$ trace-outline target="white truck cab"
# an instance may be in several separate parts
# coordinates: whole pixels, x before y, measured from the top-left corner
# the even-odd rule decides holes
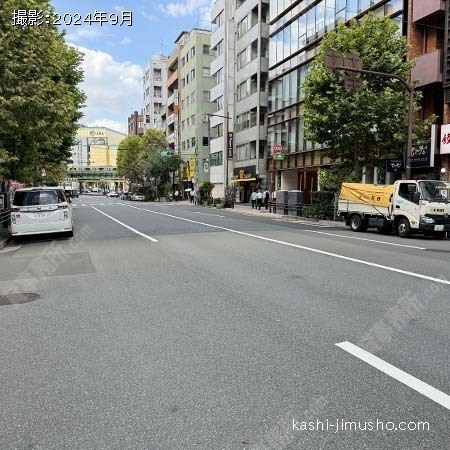
[[[422,232],[426,234],[441,236],[450,230],[450,183],[442,181],[430,180],[400,180],[395,182],[392,200],[392,216],[399,236],[406,237],[413,232]]]
[[[338,214],[344,218],[353,231],[363,231],[370,227],[376,227],[382,233],[390,233],[393,229],[401,237],[407,237],[412,233],[420,232],[426,235],[431,235],[443,239],[450,230],[450,182],[435,180],[400,180],[389,186],[368,185],[353,183],[344,183],[339,200]]]

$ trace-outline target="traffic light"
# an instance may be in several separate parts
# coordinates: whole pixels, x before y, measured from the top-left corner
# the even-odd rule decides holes
[[[345,72],[344,85],[345,89],[350,90],[362,89],[363,85],[363,81],[359,76],[358,71],[362,71],[362,61],[359,56],[352,54],[344,55],[334,50],[326,52],[324,60],[324,65],[327,71],[334,73],[341,71]],[[346,71],[347,68],[352,70],[350,71]]]

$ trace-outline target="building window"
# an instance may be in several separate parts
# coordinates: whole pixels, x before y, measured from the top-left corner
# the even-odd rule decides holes
[[[188,107],[190,103],[190,98],[188,95],[186,98],[186,106]]]
[[[186,77],[186,84],[190,83],[189,82],[189,74],[187,74]]]
[[[191,80],[194,80],[195,78],[195,69],[192,69],[191,72]]]
[[[194,126],[195,124],[195,115],[192,115],[191,118],[191,126]]]
[[[216,84],[219,84],[223,82],[223,68],[222,68],[218,70],[215,75],[216,79]]]
[[[222,11],[213,19],[212,23],[213,27],[213,30],[218,28],[222,26],[224,22],[224,11]]]
[[[187,118],[186,121],[186,126],[189,127],[190,125],[190,118]]]
[[[210,166],[219,166],[223,165],[223,152],[221,151],[213,153],[210,154]]]
[[[203,54],[205,55],[209,55],[210,53],[210,46],[208,45],[203,45]]]
[[[210,68],[208,67],[203,67],[203,77],[209,77],[210,75]]]
[[[184,77],[181,81],[182,87],[185,87],[186,81],[185,83],[185,79]]]
[[[205,102],[209,102],[210,100],[210,91],[203,91],[203,99]]]
[[[191,146],[194,147],[195,147],[195,141],[196,143],[195,138],[196,137],[192,137],[191,140]]]
[[[202,142],[202,143],[204,147],[208,147],[209,143],[208,137],[206,136],[207,137],[203,137]]]
[[[191,57],[192,59],[195,55],[195,46],[191,48]]]
[[[221,96],[216,99],[216,111],[219,111],[223,109],[224,107],[224,98],[225,97]]]
[[[181,64],[183,68],[185,65],[185,59],[184,56],[181,60]]]
[[[219,56],[223,54],[224,45],[224,41],[222,39],[216,46],[216,56]]]
[[[195,92],[194,90],[191,94],[191,104],[194,104],[195,102]]]

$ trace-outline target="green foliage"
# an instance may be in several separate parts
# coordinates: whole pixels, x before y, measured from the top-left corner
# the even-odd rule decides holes
[[[129,136],[122,140],[119,146],[118,151],[117,162],[118,174],[125,177],[135,184],[143,184],[145,178],[154,180],[156,187],[158,196],[167,197],[170,191],[171,176],[179,169],[181,162],[179,155],[172,155],[162,156],[162,152],[167,150],[168,144],[164,134],[162,132],[150,129],[142,137],[138,136]]]
[[[133,182],[142,181],[143,167],[142,158],[141,156],[143,152],[143,144],[141,136],[128,136],[121,141],[118,147],[117,162],[117,169],[118,175],[127,178]]]
[[[46,175],[44,179],[46,185],[53,186],[57,185],[61,182],[63,182],[66,174],[66,168],[65,164],[61,163],[54,163],[52,164],[48,164],[45,169],[46,171]]]
[[[211,193],[215,185],[213,184],[215,183],[208,182],[204,182],[199,188],[200,200],[203,201],[208,199],[211,197]]]
[[[303,212],[303,216],[307,218],[313,218],[321,220],[330,219],[332,218],[332,214],[330,214],[330,210],[327,206],[318,204],[314,204],[312,205],[306,205],[304,208]]]
[[[84,105],[85,97],[78,87],[83,78],[81,67],[82,57],[80,53],[65,42],[64,34],[53,23],[27,27],[13,26],[12,11],[20,9],[43,10],[43,17],[53,14],[54,10],[48,0],[3,0],[0,4],[0,149],[7,154],[6,162],[2,163],[2,170],[6,175],[27,182],[35,181],[42,167],[63,162],[69,158],[78,122],[82,116],[81,109]]]
[[[339,161],[353,168],[359,177],[362,166],[372,167],[380,165],[381,160],[389,156],[401,155],[406,142],[408,101],[404,87],[399,81],[364,74],[360,75],[363,82],[363,89],[348,92],[344,87],[344,73],[339,71],[336,75],[327,71],[324,66],[324,55],[329,50],[336,50],[344,54],[352,53],[357,55],[362,59],[363,69],[396,74],[404,78],[408,77],[413,63],[406,60],[408,46],[405,38],[399,33],[396,23],[389,18],[377,18],[373,14],[369,14],[360,21],[353,20],[349,27],[342,24],[324,37],[318,56],[308,74],[305,86],[305,101],[302,116],[305,122],[305,134],[307,139],[323,144],[328,148],[322,154],[331,158],[333,162]],[[429,123],[416,123],[416,138],[424,135],[424,129]],[[416,109],[419,109],[420,94],[417,92]]]
[[[360,180],[359,175],[351,167],[340,165],[330,166],[332,167],[322,168],[318,169],[318,177],[320,188],[326,191],[330,191],[339,192],[341,188],[342,182],[359,182]]]

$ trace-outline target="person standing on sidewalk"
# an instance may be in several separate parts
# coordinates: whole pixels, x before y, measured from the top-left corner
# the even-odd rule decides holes
[[[257,195],[257,204],[258,210],[261,210],[261,208],[263,200],[263,192],[262,194],[261,189],[259,189]]]
[[[252,209],[254,209],[256,208],[257,194],[256,190],[253,190],[253,191],[250,198],[251,199]]]
[[[263,195],[264,205],[266,210],[268,210],[270,195],[270,194],[267,188],[265,188]]]

